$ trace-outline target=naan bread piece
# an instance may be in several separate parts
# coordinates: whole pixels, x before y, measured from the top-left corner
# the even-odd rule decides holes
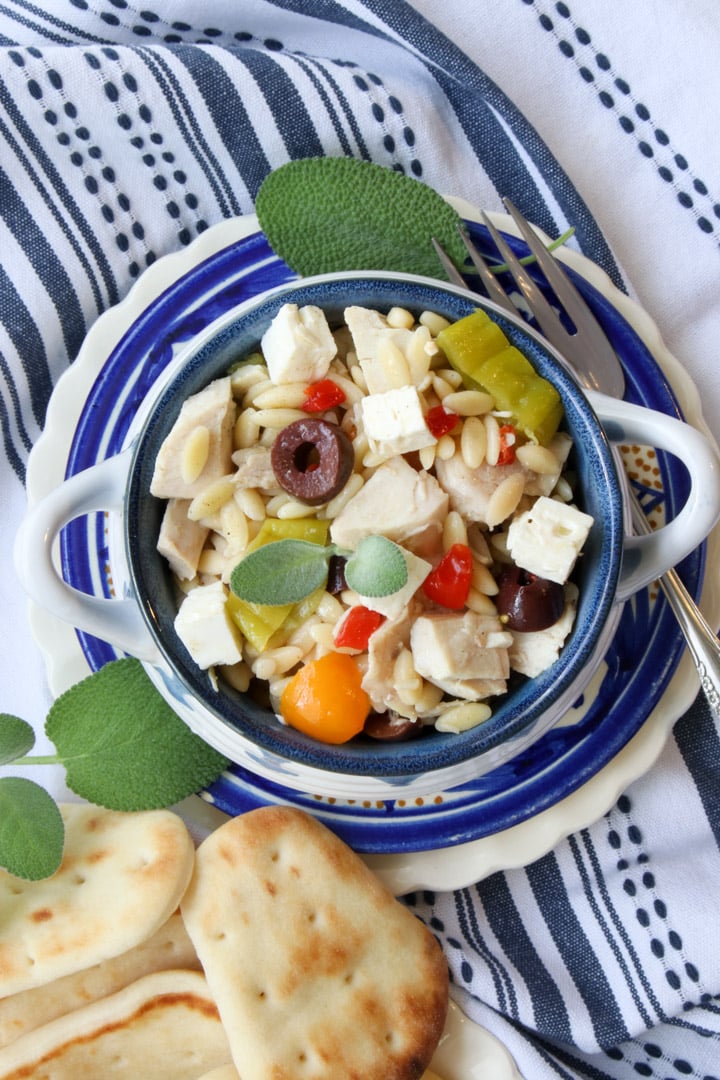
[[[89,967],[127,951],[151,936],[175,911],[191,877],[194,859],[194,844],[182,818],[167,810],[132,813],[113,812],[82,804],[66,804],[61,807],[66,829],[64,856],[60,868],[52,877],[31,883],[0,870],[0,998],[37,986]]]
[[[429,1064],[444,1027],[448,1002],[448,970],[442,951],[430,931],[401,904],[345,843],[310,815],[290,807],[263,807],[224,823],[198,847],[194,876],[180,907],[228,1033],[234,1064],[243,1080],[355,1080],[419,1080]]]
[[[231,1058],[226,1035],[203,975],[196,971],[175,971],[150,974],[120,991],[42,1026],[0,1051],[0,1080],[121,1080],[193,1080]]]
[[[180,914],[177,910],[150,938],[124,953],[86,969],[31,989],[0,999],[0,1048],[57,1017],[85,1006],[98,999],[116,992],[143,976],[160,970],[177,969],[201,970],[201,966]]]

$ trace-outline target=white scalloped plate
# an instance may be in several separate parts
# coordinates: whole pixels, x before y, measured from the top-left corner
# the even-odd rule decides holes
[[[453,889],[467,885],[497,870],[522,865],[539,857],[571,832],[592,822],[608,809],[625,787],[648,769],[657,758],[674,723],[691,704],[697,692],[697,678],[689,658],[683,656],[662,697],[636,733],[610,761],[569,794],[526,818],[476,839],[438,848],[366,855],[367,861],[398,895],[417,888]],[[31,455],[28,472],[28,495],[34,501],[63,481],[73,441],[90,389],[101,375],[108,357],[121,345],[123,337],[186,275],[241,240],[251,242],[258,229],[255,217],[229,219],[208,230],[185,250],[158,261],[138,281],[125,300],[102,316],[92,328],[76,361],[59,382],[49,407],[46,429]],[[600,269],[579,254],[564,249],[562,257],[577,274],[603,296],[642,341],[667,379],[686,419],[707,432],[693,383],[663,345],[653,321],[632,301],[616,289]],[[91,670],[84,649],[74,629],[36,610],[31,617],[33,632],[46,660],[51,691],[57,695]],[[720,597],[714,576],[703,588],[702,605],[711,622],[720,622]],[[212,810],[196,798],[184,804],[184,813],[203,817]],[[477,209],[452,199],[466,220],[479,221]],[[511,220],[504,215],[494,215],[496,222],[505,233],[515,233]],[[709,566],[716,565],[717,531],[709,541]],[[253,268],[262,282],[263,265],[261,256]]]

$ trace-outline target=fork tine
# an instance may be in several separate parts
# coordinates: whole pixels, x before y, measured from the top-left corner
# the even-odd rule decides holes
[[[434,236],[431,236],[431,242],[436,253],[451,283],[467,289],[467,284],[462,275],[448,255]]]
[[[523,216],[509,199],[504,198],[503,202],[518,228],[539,266],[573,324],[577,332],[581,331],[584,338],[583,347],[596,349],[600,355],[612,353],[614,365],[615,356],[607,337],[589,308],[560,264],[543,243]],[[556,347],[562,347],[555,341]]]
[[[539,287],[517,258],[498,230],[494,226],[483,211],[482,215],[483,221],[500,255],[505,262],[521,293],[526,297],[533,314],[542,330],[543,335],[562,353],[567,348],[567,331],[563,328],[558,316],[546,299]]]
[[[517,309],[497,279],[492,273],[465,229],[459,223],[458,230],[470,258],[481,279],[489,298],[516,318],[518,313]]]

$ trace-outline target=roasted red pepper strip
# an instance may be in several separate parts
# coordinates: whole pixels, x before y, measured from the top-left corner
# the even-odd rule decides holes
[[[342,403],[346,399],[346,395],[342,388],[331,379],[324,379],[316,382],[307,387],[305,391],[305,399],[301,407],[303,411],[310,413],[322,412]]]
[[[425,417],[425,421],[432,435],[438,439],[453,430],[459,419],[458,414],[448,411],[441,404],[431,407]]]
[[[383,622],[385,617],[381,614],[361,605],[353,606],[344,619],[334,640],[334,644],[338,648],[346,647],[364,651],[368,648],[370,638]]]
[[[438,604],[453,610],[459,610],[464,607],[470,590],[472,574],[472,556],[468,545],[457,543],[451,546],[438,565],[426,578],[422,587],[426,596]]]
[[[512,424],[506,424],[499,427],[500,443],[500,448],[497,463],[499,465],[505,465],[512,464],[516,459],[515,445],[516,443],[516,431]]]

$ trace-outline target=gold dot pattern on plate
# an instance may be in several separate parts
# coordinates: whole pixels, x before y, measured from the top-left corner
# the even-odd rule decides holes
[[[358,806],[364,809],[376,809],[383,810],[386,806],[388,800],[366,800],[350,799],[346,800],[335,797],[325,796],[314,794],[313,799],[317,802],[321,802],[331,806],[339,805],[352,806]],[[400,798],[392,801],[395,809],[414,808],[420,808],[431,805],[439,806],[444,804],[446,800],[442,793],[438,793],[433,795],[419,796],[413,799],[406,799]]]
[[[619,448],[626,471],[630,481],[639,484],[648,489],[654,489],[659,492],[663,492],[663,482],[655,448],[633,444],[622,444]],[[653,529],[661,528],[665,524],[664,505],[661,499],[646,514]],[[655,600],[658,594],[658,585],[654,583],[649,587],[651,600]]]

